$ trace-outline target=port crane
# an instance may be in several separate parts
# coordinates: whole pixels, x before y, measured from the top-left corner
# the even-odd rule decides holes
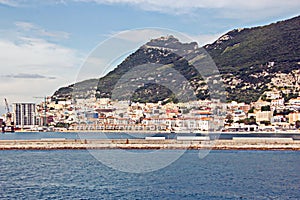
[[[14,132],[14,123],[12,117],[12,113],[10,111],[8,102],[6,98],[4,98],[6,113],[5,121],[2,124],[2,132]]]

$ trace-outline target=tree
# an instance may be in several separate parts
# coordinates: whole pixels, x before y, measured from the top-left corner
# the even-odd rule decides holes
[[[297,98],[298,97],[298,93],[291,93],[287,94],[283,94],[283,97],[287,103],[290,99],[294,98]]]
[[[275,109],[273,113],[273,116],[276,116],[277,114],[277,110]]]
[[[255,125],[256,124],[256,120],[252,115],[250,118],[246,118],[244,121],[245,124],[248,125]]]
[[[249,113],[254,113],[254,109],[256,108],[252,107],[248,112]]]
[[[299,129],[300,127],[300,120],[297,120],[295,124],[296,128]]]
[[[267,100],[267,96],[265,94],[261,96],[261,100],[266,101]]]
[[[233,123],[233,116],[231,114],[227,114],[225,120],[226,118],[226,122],[230,124]]]
[[[70,125],[67,123],[62,122],[58,122],[55,126],[55,127],[64,128],[68,129]]]
[[[277,113],[278,114],[287,116],[285,115],[289,115],[289,113],[293,112],[288,109],[284,109],[284,110]]]
[[[263,124],[267,126],[271,125],[270,121],[261,121],[260,124]]]
[[[271,111],[270,105],[266,105],[268,106],[263,106],[261,107],[261,111]]]

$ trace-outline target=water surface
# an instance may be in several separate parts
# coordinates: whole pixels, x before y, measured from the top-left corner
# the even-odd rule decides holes
[[[0,151],[0,199],[7,199],[281,199],[300,199],[300,192],[299,188],[300,182],[300,152],[288,151],[211,151],[209,155],[203,159],[198,159],[198,151],[188,151],[178,160],[166,168],[154,172],[142,174],[124,173],[105,166],[91,156],[87,150],[53,150],[51,151]]]

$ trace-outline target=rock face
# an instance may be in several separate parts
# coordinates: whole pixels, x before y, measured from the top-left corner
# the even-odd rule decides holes
[[[113,90],[127,91],[127,89],[134,90],[130,97],[132,101],[149,102],[165,101],[165,102],[181,100],[179,96],[187,96],[183,91],[191,90],[198,99],[206,99],[210,97],[210,92],[207,86],[207,79],[203,79],[193,65],[195,65],[191,60],[202,55],[203,57],[207,56],[203,50],[206,50],[216,64],[222,76],[226,92],[227,100],[233,100],[247,102],[256,101],[266,90],[276,90],[285,93],[295,93],[299,92],[300,77],[299,79],[300,49],[300,17],[296,17],[291,19],[260,27],[233,30],[222,36],[218,40],[212,44],[206,45],[202,48],[198,47],[197,43],[182,43],[176,38],[172,36],[163,37],[151,40],[129,56],[111,72],[98,80],[89,80],[76,84],[79,90],[76,90],[76,95],[86,97],[94,93],[97,97],[112,97]],[[54,98],[59,97],[70,96],[73,85],[59,89],[53,96]],[[166,74],[165,71],[158,71],[167,68],[172,69],[183,75],[185,81],[180,83],[171,72]],[[142,69],[152,71],[156,70],[156,74],[148,74],[147,81],[138,80],[144,76]],[[118,85],[124,76],[130,72],[134,72],[135,76],[124,81]],[[166,82],[170,82],[178,88],[177,93],[166,87]],[[114,98],[120,99],[129,99],[125,92],[117,94]],[[165,82],[158,78],[165,76]],[[205,68],[205,64],[202,59],[203,68]],[[156,66],[161,64],[161,68]],[[157,81],[148,81],[152,79]],[[136,75],[140,74],[140,78]],[[145,68],[138,68],[141,66]]]

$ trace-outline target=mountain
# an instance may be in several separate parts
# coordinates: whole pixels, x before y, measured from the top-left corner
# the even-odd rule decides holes
[[[229,93],[227,98],[231,100],[244,101],[254,101],[258,99],[264,91],[272,89],[281,89],[274,87],[284,87],[284,83],[279,86],[275,82],[276,77],[281,76],[285,77],[294,76],[298,73],[300,57],[300,16],[265,26],[243,29],[238,29],[231,31],[220,37],[217,41],[212,44],[204,46],[215,62],[224,78],[224,81],[227,86],[227,90]],[[289,84],[287,86],[294,90],[293,85]],[[295,82],[294,86],[298,86]]]
[[[195,93],[199,85],[195,83],[203,82],[200,74],[188,61],[185,57],[187,56],[194,57],[196,56],[195,52],[199,49],[197,43],[182,43],[176,38],[172,36],[168,36],[151,40],[129,56],[118,66],[99,81],[97,91],[97,97],[112,97],[112,92],[117,93],[116,98],[120,100],[123,100],[131,98],[132,101],[147,102],[168,101],[178,101],[178,98],[183,99],[188,96],[187,91]],[[202,90],[202,92],[196,94],[197,98],[204,99],[208,98],[208,90]],[[173,87],[175,91],[171,91],[169,87]],[[176,75],[177,72],[183,76]]]
[[[94,94],[97,88],[97,86],[99,79],[88,79],[90,80],[85,80],[68,86],[59,88],[52,96],[52,100],[71,99],[73,98],[73,95],[83,98],[89,97],[90,96]]]
[[[177,38],[170,36],[153,39],[142,46],[128,57],[112,71],[98,80],[89,80],[66,87],[60,89],[54,93],[53,98],[61,98],[69,96],[74,87],[75,91],[74,95],[77,97],[85,97],[94,94],[99,98],[104,97],[113,97],[119,99],[126,99],[130,98],[134,101],[147,102],[156,102],[161,100],[166,102],[188,100],[183,97],[192,96],[186,92],[192,92],[199,99],[207,99],[213,93],[207,86],[206,81],[212,78],[214,74],[204,79],[195,68],[196,64],[203,66],[201,70],[205,70],[207,59],[209,54],[218,68],[222,76],[226,92],[219,94],[225,95],[228,101],[233,100],[247,102],[256,101],[266,90],[275,90],[285,93],[292,93],[299,92],[300,78],[299,79],[300,49],[300,17],[298,17],[264,26],[259,27],[233,30],[225,34],[212,44],[205,45],[203,48],[199,48],[196,42],[188,43],[181,43]],[[182,75],[174,78],[175,71]],[[170,81],[176,90],[166,86],[170,85]],[[191,62],[200,57],[197,64]],[[147,81],[142,78],[147,76]],[[183,77],[182,81],[176,80]]]

